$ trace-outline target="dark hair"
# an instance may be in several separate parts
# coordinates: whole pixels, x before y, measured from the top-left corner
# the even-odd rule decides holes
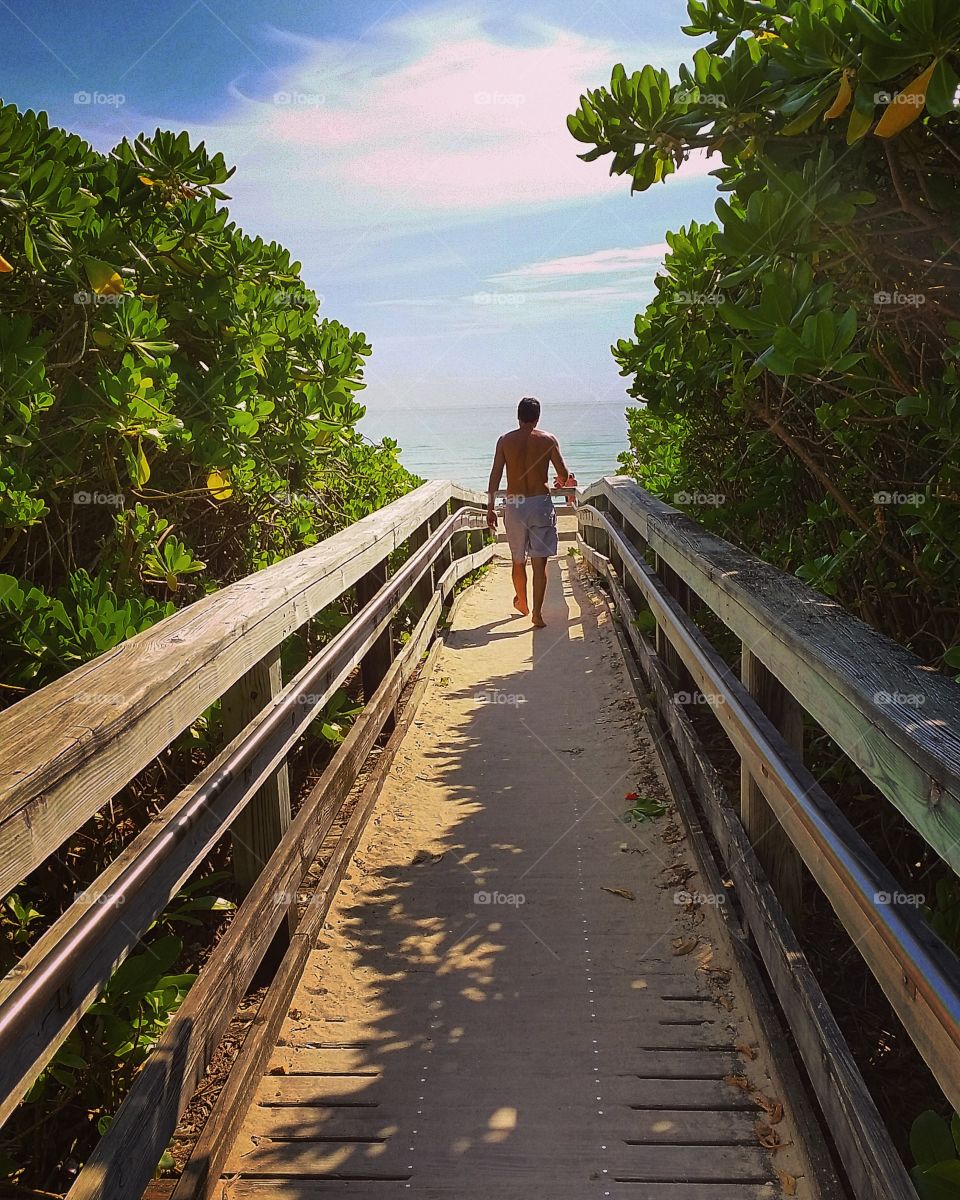
[[[538,421],[540,416],[540,404],[537,399],[530,397],[525,397],[519,402],[517,415],[520,422],[529,423]]]

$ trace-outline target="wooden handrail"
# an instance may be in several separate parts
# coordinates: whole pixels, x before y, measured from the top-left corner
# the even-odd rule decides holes
[[[243,579],[183,609],[0,713],[0,894],[5,894],[24,878],[237,681],[253,663],[263,659],[310,618],[332,603],[429,521],[453,504],[484,503],[486,498],[446,481],[427,484],[313,547]]]
[[[355,727],[291,823],[276,825],[274,841],[256,849],[264,865],[238,910],[237,918],[206,964],[189,1002],[174,1018],[160,1042],[185,1070],[171,1077],[168,1060],[138,1074],[123,1121],[108,1136],[108,1145],[123,1151],[124,1165],[110,1164],[108,1194],[125,1198],[142,1190],[231,1015],[286,915],[295,912],[296,889],[378,735],[388,727],[398,697],[438,624],[444,598],[462,576],[494,553],[485,528],[485,497],[445,482],[428,484],[321,544],[197,603],[7,710],[0,724],[6,804],[0,875],[18,883],[25,864],[42,861],[71,832],[79,818],[129,779],[139,759],[150,760],[236,680],[250,674],[308,619],[356,585],[360,610],[287,685],[265,693],[224,750],[148,824],[0,982],[0,1121],[5,1120],[140,937],[224,833],[285,766],[286,756],[335,690],[358,665],[362,667],[365,707]],[[79,705],[92,708],[90,726],[104,738],[39,737],[38,729]],[[400,606],[412,597],[422,615],[396,663],[385,637]],[[70,817],[29,838],[33,819],[48,810],[52,795],[76,798]],[[101,1194],[95,1167],[105,1161],[101,1152],[76,1184],[78,1194]],[[386,570],[387,558],[406,542],[408,555],[392,577]],[[92,781],[90,796],[76,796],[77,773]],[[471,551],[469,530],[483,530],[480,549]],[[372,653],[379,656],[375,671],[365,669]],[[132,1121],[132,1142],[120,1136]]]
[[[608,504],[753,653],[954,870],[960,871],[960,689],[950,678],[925,666],[916,656],[845,611],[839,603],[702,528],[691,518],[650,495],[628,478],[607,476],[582,492],[582,504]]]
[[[780,720],[791,704],[811,715],[952,866],[957,867],[959,747],[955,726],[960,690],[949,678],[928,670],[912,655],[807,586],[715,536],[625,478],[611,477],[594,483],[578,497],[579,544],[586,558],[608,580],[628,636],[645,670],[660,715],[678,743],[743,906],[744,921],[755,939],[858,1197],[913,1194],[860,1073],[805,959],[765,870],[776,880],[777,855],[798,853],[899,1016],[904,1028],[955,1107],[960,1107],[960,960],[925,923],[915,904],[896,904],[902,889],[802,763],[802,737],[785,733]],[[740,822],[729,805],[682,704],[702,695],[741,759],[741,775],[772,813],[762,830],[751,828],[747,786],[741,788]],[[696,595],[744,645],[740,679],[690,616]],[[646,603],[656,623],[656,651],[636,628],[637,602]],[[769,689],[755,690],[757,669],[767,671],[786,701]],[[677,689],[681,670],[691,690]],[[935,794],[935,816],[925,801]]]

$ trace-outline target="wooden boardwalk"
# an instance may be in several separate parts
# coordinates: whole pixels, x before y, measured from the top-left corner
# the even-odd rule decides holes
[[[459,1197],[465,1200],[608,1197],[636,1200],[758,1200],[783,1194],[818,1196],[786,1099],[771,1081],[769,1048],[748,1015],[723,922],[698,875],[676,810],[633,827],[623,821],[627,792],[671,802],[658,759],[640,718],[610,617],[572,557],[553,567],[542,632],[510,612],[509,570],[502,559],[462,597],[415,718],[295,994],[272,1058],[224,1168],[219,1194],[232,1200],[278,1197]]]

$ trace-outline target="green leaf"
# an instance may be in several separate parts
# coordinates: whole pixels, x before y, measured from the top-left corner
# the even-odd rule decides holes
[[[915,1119],[911,1127],[909,1138],[911,1152],[917,1165],[926,1167],[956,1156],[956,1151],[950,1127],[944,1119],[932,1110],[926,1110]]]

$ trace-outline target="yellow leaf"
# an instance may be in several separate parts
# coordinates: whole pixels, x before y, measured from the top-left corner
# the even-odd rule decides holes
[[[845,69],[842,74],[836,98],[831,106],[824,114],[824,120],[830,120],[839,117],[846,111],[853,97],[853,89],[851,83],[851,70]]]
[[[2,256],[0,256],[0,273],[9,273],[13,271],[12,265]]]
[[[206,484],[213,498],[218,501],[224,501],[232,497],[232,490],[227,473],[214,468],[207,476]]]
[[[878,137],[892,137],[904,130],[920,116],[925,106],[927,90],[937,64],[936,60],[890,101],[874,131]]]
[[[175,574],[171,572],[167,572],[166,577],[166,587],[172,592],[178,591],[179,583]]]
[[[119,274],[108,264],[99,260],[85,259],[84,264],[89,281],[94,292],[99,295],[121,295],[124,291],[123,281]]]
[[[602,890],[606,891],[611,894],[630,900],[635,900],[635,894],[627,889],[621,888],[612,888],[601,885]]]
[[[147,186],[156,186],[156,181],[145,175],[140,174],[138,178],[140,182]]]

